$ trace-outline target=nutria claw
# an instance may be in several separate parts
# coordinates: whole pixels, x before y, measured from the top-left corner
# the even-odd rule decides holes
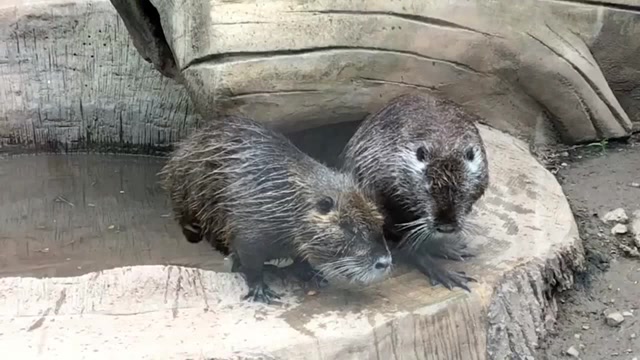
[[[422,273],[428,277],[432,286],[440,284],[450,290],[455,286],[465,290],[470,293],[471,291],[467,284],[469,282],[478,282],[475,278],[468,276],[463,272],[451,271],[447,270],[440,264],[436,258],[426,254],[409,253],[409,252],[404,251],[398,254],[412,264]]]
[[[470,288],[465,284],[469,282],[477,282],[476,279],[468,276],[463,272],[449,271],[444,269],[439,266],[432,264],[431,266],[427,265],[423,267],[419,267],[422,272],[430,278],[430,282],[432,286],[437,286],[439,283],[451,291],[455,285],[469,292],[471,292]],[[426,272],[422,270],[426,268]]]
[[[437,243],[432,246],[430,245],[424,246],[429,248],[424,251],[435,257],[448,260],[459,261],[465,261],[476,256],[475,254],[468,250],[468,245],[461,240],[453,240],[455,241]]]
[[[249,300],[253,302],[260,302],[265,304],[269,304],[273,302],[273,300],[280,299],[280,295],[276,293],[272,290],[265,284],[257,284],[249,289],[249,291],[247,295],[243,297],[243,300]]]

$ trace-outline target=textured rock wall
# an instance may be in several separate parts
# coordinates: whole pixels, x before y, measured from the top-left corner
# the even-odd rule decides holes
[[[19,0],[4,0],[0,6],[0,151],[29,148],[51,151],[84,148],[94,148],[105,150],[151,151],[160,148],[182,136],[197,123],[192,104],[183,87],[173,80],[164,77],[138,54],[122,21],[109,1],[60,1],[50,0],[25,4]]]
[[[501,1],[446,1],[440,2],[384,1],[350,2],[326,0],[311,3],[283,0],[269,3],[187,0],[174,10],[175,1],[156,0],[82,0],[44,0],[36,2],[5,0],[0,6],[0,151],[29,148],[56,151],[88,148],[92,149],[144,152],[159,150],[187,133],[200,121],[193,104],[200,104],[203,112],[224,111],[244,113],[288,130],[304,129],[322,124],[357,120],[389,98],[405,91],[434,91],[453,99],[485,117],[488,124],[535,142],[552,141],[556,134],[568,144],[626,135],[640,120],[640,25],[640,6],[634,1],[596,1],[524,0],[506,7]],[[190,97],[179,82],[183,82],[192,93]]]

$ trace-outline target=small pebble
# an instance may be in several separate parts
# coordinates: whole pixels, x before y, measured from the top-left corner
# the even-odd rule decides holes
[[[585,345],[581,343],[580,345],[579,343],[579,347],[582,351],[583,350],[587,347]]]
[[[571,346],[566,352],[567,355],[578,358],[579,357],[579,353],[577,349],[575,347]]]
[[[581,334],[575,334],[574,337],[575,339],[580,340],[581,338]]]
[[[622,224],[617,224],[611,229],[611,233],[614,235],[622,234],[626,234],[628,231],[628,229],[626,225]]]
[[[622,315],[625,317],[632,317],[633,315],[634,314],[630,311],[626,311],[622,312]]]
[[[568,155],[570,154],[566,151],[565,151],[561,153],[561,156],[566,157],[570,156]]]
[[[636,338],[636,334],[634,333],[630,335],[630,339],[635,339]]]
[[[120,194],[124,194],[125,193],[122,189],[120,192]]]
[[[625,223],[628,221],[628,217],[624,209],[622,208],[618,208],[614,210],[607,213],[602,217],[603,221],[609,223],[616,222],[621,223]]]
[[[617,312],[614,312],[606,316],[606,322],[608,326],[614,327],[618,326],[624,321],[624,317],[621,313]]]
[[[568,164],[564,162],[562,163],[561,164],[562,167],[567,167],[568,165]]]
[[[636,188],[640,188],[640,183],[634,182],[633,182],[629,185],[632,187]]]
[[[109,225],[108,228],[109,230],[113,230],[115,227],[115,225]]]
[[[583,325],[582,328],[584,330],[588,330],[591,328],[587,325]]]
[[[308,296],[312,296],[317,294],[317,292],[313,290],[311,290],[307,292],[307,294]]]

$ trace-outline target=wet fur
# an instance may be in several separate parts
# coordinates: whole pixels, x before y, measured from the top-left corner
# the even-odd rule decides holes
[[[380,110],[365,119],[347,145],[342,154],[345,169],[352,172],[360,184],[376,193],[377,201],[385,209],[387,240],[394,240],[404,253],[398,256],[411,261],[434,280],[450,288],[453,284],[468,289],[464,284],[473,278],[444,270],[435,258],[444,258],[459,260],[473,255],[466,250],[466,244],[461,237],[470,230],[467,216],[476,202],[482,197],[488,186],[489,179],[486,149],[475,125],[480,118],[468,112],[452,101],[428,94],[409,94],[395,98]],[[452,234],[438,233],[436,227],[449,224],[458,229]]]
[[[234,270],[244,274],[250,289],[249,296],[255,300],[267,302],[278,297],[263,282],[263,263],[273,259],[292,258],[297,265],[304,264],[306,269],[317,268],[328,279],[340,279],[352,282],[366,283],[378,280],[378,274],[371,271],[375,258],[390,254],[383,237],[383,218],[372,197],[362,191],[350,174],[337,172],[316,161],[299,150],[284,136],[251,119],[231,116],[215,119],[206,127],[197,131],[180,143],[165,166],[159,174],[164,188],[169,192],[174,214],[189,242],[198,242],[205,239],[225,255],[231,254],[234,261]]]

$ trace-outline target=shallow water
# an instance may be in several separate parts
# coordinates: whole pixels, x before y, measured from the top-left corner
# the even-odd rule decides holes
[[[223,258],[206,243],[194,244],[186,242],[172,216],[167,196],[158,184],[157,174],[165,159],[141,156],[78,154],[67,155],[24,155],[0,159],[0,276],[33,276],[37,277],[70,276],[122,266],[160,264],[172,264],[224,271]]]
[[[171,264],[222,271],[229,270],[229,263],[207,243],[193,244],[187,242],[172,217],[168,198],[159,185],[157,175],[166,159],[157,157],[125,155],[89,154],[50,154],[46,155],[19,155],[0,158],[0,276],[64,277],[77,275],[121,266]],[[337,157],[356,129],[358,123],[340,123],[288,134],[296,146],[313,157],[330,166],[338,166]]]

